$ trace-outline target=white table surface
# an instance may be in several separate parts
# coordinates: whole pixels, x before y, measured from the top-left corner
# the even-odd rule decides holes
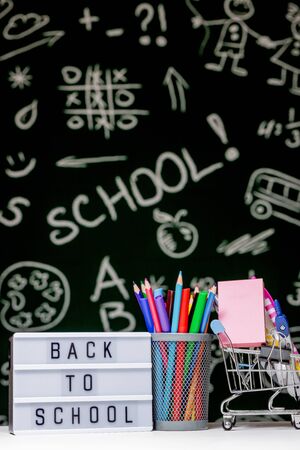
[[[99,433],[50,434],[12,435],[8,433],[8,427],[0,427],[0,450],[7,450],[101,450],[119,450],[123,449],[138,450],[156,450],[160,449],[169,450],[208,450],[212,449],[229,450],[261,450],[268,450],[284,448],[299,449],[300,441],[300,430],[296,430],[289,422],[260,422],[254,423],[240,422],[230,431],[224,431],[220,423],[209,424],[208,430],[194,431],[161,432],[163,431],[141,432]]]

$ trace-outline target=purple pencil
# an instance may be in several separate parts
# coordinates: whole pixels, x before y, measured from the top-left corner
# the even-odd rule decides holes
[[[165,304],[164,298],[162,295],[158,295],[155,299],[155,303],[161,326],[163,332],[170,332],[171,326],[170,327],[170,322],[167,310]]]

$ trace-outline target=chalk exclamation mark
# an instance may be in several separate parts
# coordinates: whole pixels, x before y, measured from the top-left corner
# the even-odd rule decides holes
[[[167,29],[167,25],[166,14],[165,9],[163,4],[159,4],[158,7],[158,15],[160,26],[162,33],[166,33]],[[159,35],[161,36],[157,36],[156,40],[156,44],[160,47],[163,47],[167,45],[167,40],[165,36]]]
[[[227,146],[228,142],[226,131],[222,120],[218,114],[213,113],[208,116],[207,117],[207,121],[213,130],[220,139],[223,144]],[[239,156],[239,152],[237,148],[233,147],[228,147],[230,148],[227,148],[224,155],[225,157],[228,161],[232,161],[236,160]]]

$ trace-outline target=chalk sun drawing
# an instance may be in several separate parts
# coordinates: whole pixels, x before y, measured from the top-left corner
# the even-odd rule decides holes
[[[8,79],[11,83],[11,87],[14,88],[24,89],[27,85],[27,87],[31,86],[32,75],[28,74],[30,69],[28,66],[23,69],[20,68],[20,66],[16,66],[14,70],[9,72],[9,76]]]
[[[169,257],[177,259],[186,257],[193,253],[198,244],[199,236],[198,231],[195,226],[190,223],[182,221],[181,218],[187,215],[188,211],[184,209],[178,211],[174,217],[167,213],[163,212],[156,208],[153,212],[153,219],[157,222],[161,224],[157,230],[157,241],[160,248]]]
[[[59,324],[66,315],[70,302],[70,289],[69,284],[65,276],[61,271],[54,267],[44,263],[28,261],[22,261],[7,267],[0,276],[0,303],[2,307],[0,314],[0,321],[4,328],[11,332],[31,330],[32,331],[42,331],[50,329]]]

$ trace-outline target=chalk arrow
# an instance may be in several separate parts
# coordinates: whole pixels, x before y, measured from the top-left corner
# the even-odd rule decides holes
[[[56,166],[63,168],[85,168],[90,164],[110,162],[114,162],[123,161],[127,160],[127,156],[123,155],[118,155],[114,156],[110,156],[83,158],[78,158],[77,160],[75,156],[69,156],[62,159],[56,162]]]
[[[53,46],[59,39],[65,35],[65,32],[61,30],[53,30],[51,31],[47,31],[43,33],[44,38],[32,43],[18,49],[12,51],[0,56],[0,61],[8,60],[8,59],[12,58],[17,55],[27,52],[33,49],[43,45],[47,45],[49,47]]]
[[[168,87],[169,93],[171,100],[171,106],[172,110],[178,110],[178,104],[177,95],[179,100],[180,111],[185,113],[186,109],[185,90],[189,88],[189,86],[185,79],[179,74],[174,67],[169,67],[167,71],[166,75],[163,81],[163,85],[165,85]]]

